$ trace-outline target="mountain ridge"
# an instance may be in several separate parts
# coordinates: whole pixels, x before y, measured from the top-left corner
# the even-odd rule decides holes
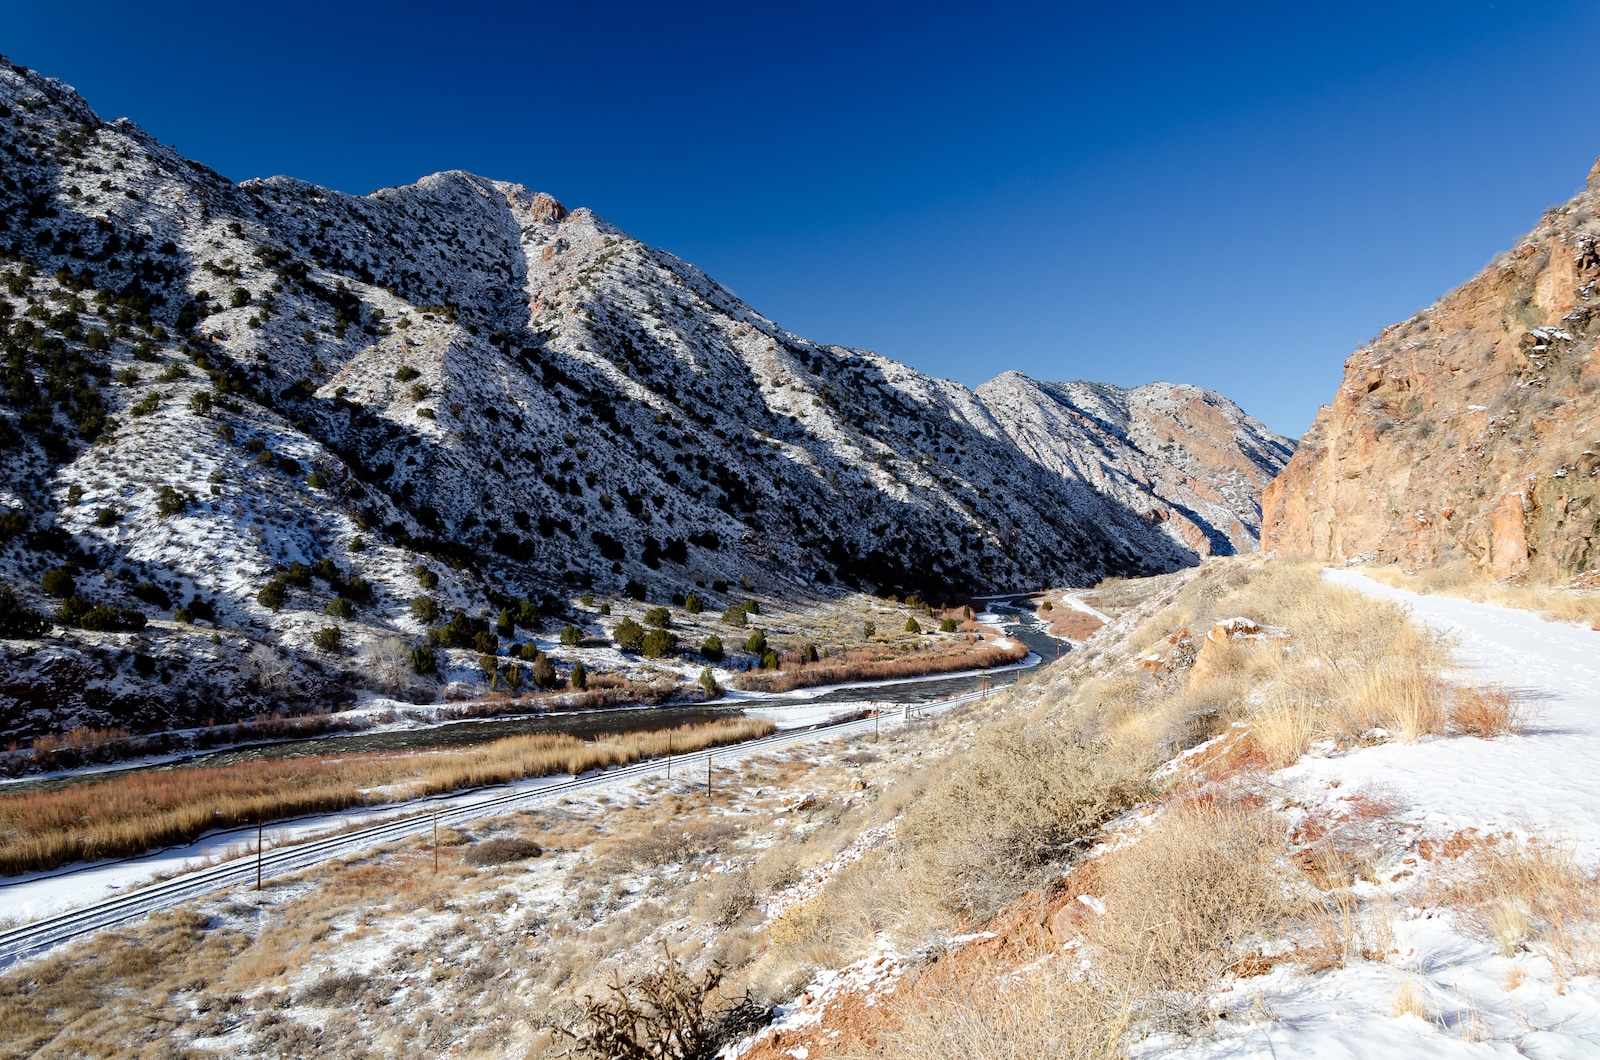
[[[254,710],[283,698],[322,701],[363,679],[313,645],[335,610],[352,649],[387,638],[415,644],[443,614],[492,610],[526,597],[561,615],[580,591],[718,599],[717,582],[816,595],[852,588],[943,597],[1170,569],[1195,562],[1229,536],[1176,537],[1148,507],[1028,457],[977,393],[867,351],[814,343],[778,327],[699,269],[549,195],[456,170],[356,197],[281,176],[232,183],[123,120],[102,123],[69,87],[0,66],[0,208],[9,367],[0,503],[20,524],[0,545],[0,567],[26,609],[57,608],[38,587],[46,570],[75,565],[75,599],[148,618],[176,608],[244,639],[235,648],[189,644],[192,632],[73,634],[121,653],[92,663],[74,645],[57,645],[65,675],[53,683],[33,674],[0,689],[13,719],[44,694],[67,697],[98,724],[130,712],[113,689],[178,684],[181,717],[238,711],[221,688],[241,666],[250,675],[233,697]],[[156,672],[129,677],[130,654]],[[101,689],[93,707],[78,686]]]

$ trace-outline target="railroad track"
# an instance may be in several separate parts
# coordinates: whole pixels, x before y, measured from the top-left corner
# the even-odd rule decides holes
[[[668,773],[668,759],[653,759],[530,790],[493,795],[477,801],[427,810],[344,833],[261,851],[257,857],[244,857],[193,871],[0,933],[0,968],[44,952],[88,933],[127,923],[213,893],[289,874],[328,861],[431,832],[436,826],[452,826],[523,809],[536,808],[568,797]],[[747,742],[671,757],[671,767],[687,778],[718,759],[730,761],[822,739],[861,734],[877,729],[885,722],[902,724],[911,717],[926,717],[993,695],[1007,685],[897,711],[789,730]]]

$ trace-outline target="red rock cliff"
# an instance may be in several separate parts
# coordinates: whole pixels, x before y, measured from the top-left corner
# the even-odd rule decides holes
[[[1471,281],[1351,355],[1333,404],[1323,406],[1291,461],[1264,493],[1262,549],[1338,561],[1367,557],[1414,567],[1465,561],[1486,578],[1528,577],[1555,582],[1600,565],[1596,539],[1600,500],[1600,373],[1595,358],[1600,331],[1600,172],[1598,161],[1583,192],[1563,206],[1549,210],[1533,232]]]

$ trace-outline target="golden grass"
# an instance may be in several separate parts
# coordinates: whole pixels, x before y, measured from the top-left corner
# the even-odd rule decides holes
[[[1413,980],[1405,979],[1397,987],[1391,1003],[1392,1014],[1397,1017],[1412,1016],[1425,1020],[1429,1019],[1429,1011],[1421,992]]]
[[[1416,592],[1452,596],[1535,612],[1551,620],[1580,622],[1600,631],[1600,592],[1584,589],[1485,582],[1461,565],[1445,566],[1408,571],[1398,566],[1360,568],[1362,573],[1382,583]]]
[[[943,648],[886,658],[879,650],[861,649],[851,651],[841,658],[822,659],[814,663],[800,664],[777,671],[753,671],[741,675],[731,683],[738,689],[776,693],[801,688],[864,681],[879,681],[993,668],[1019,662],[1029,654],[1026,646],[1018,644],[1008,647],[995,645],[949,650]]]
[[[461,751],[310,756],[283,760],[262,760],[230,766],[150,771],[56,789],[0,796],[0,873],[13,874],[50,868],[80,860],[130,856],[162,846],[192,841],[208,831],[310,813],[327,812],[530,778],[623,765],[668,753],[668,730],[580,740],[563,734],[519,735]],[[755,719],[730,719],[671,731],[671,750],[681,753],[748,740],[773,732],[772,722]]]
[[[1455,689],[1451,697],[1450,724],[1457,731],[1487,739],[1502,735],[1522,732],[1533,720],[1531,711],[1525,700],[1515,691],[1496,685],[1484,686],[1468,686]]]
[[[1560,975],[1593,974],[1600,970],[1600,932],[1597,928],[1597,912],[1600,908],[1600,875],[1578,863],[1568,848],[1538,838],[1524,842],[1504,839],[1474,843],[1434,896],[1435,900],[1463,911],[1474,930],[1507,957],[1523,951],[1544,952]]]

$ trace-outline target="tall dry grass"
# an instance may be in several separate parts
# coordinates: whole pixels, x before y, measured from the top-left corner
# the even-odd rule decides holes
[[[980,648],[929,651],[886,658],[877,649],[856,649],[842,657],[789,666],[779,671],[753,671],[740,675],[732,683],[741,690],[780,693],[800,688],[865,681],[881,681],[992,668],[1021,662],[1029,654],[1026,645],[1009,646],[988,645]]]
[[[283,760],[262,760],[230,766],[149,771],[57,789],[0,796],[0,875],[44,870],[77,861],[130,856],[163,846],[189,842],[210,831],[311,813],[329,812],[529,778],[607,768],[667,754],[670,732],[663,730],[581,740],[560,733],[511,737],[466,750],[403,754],[322,755]],[[768,720],[732,719],[670,730],[671,751],[680,754],[769,735],[775,727]]]

